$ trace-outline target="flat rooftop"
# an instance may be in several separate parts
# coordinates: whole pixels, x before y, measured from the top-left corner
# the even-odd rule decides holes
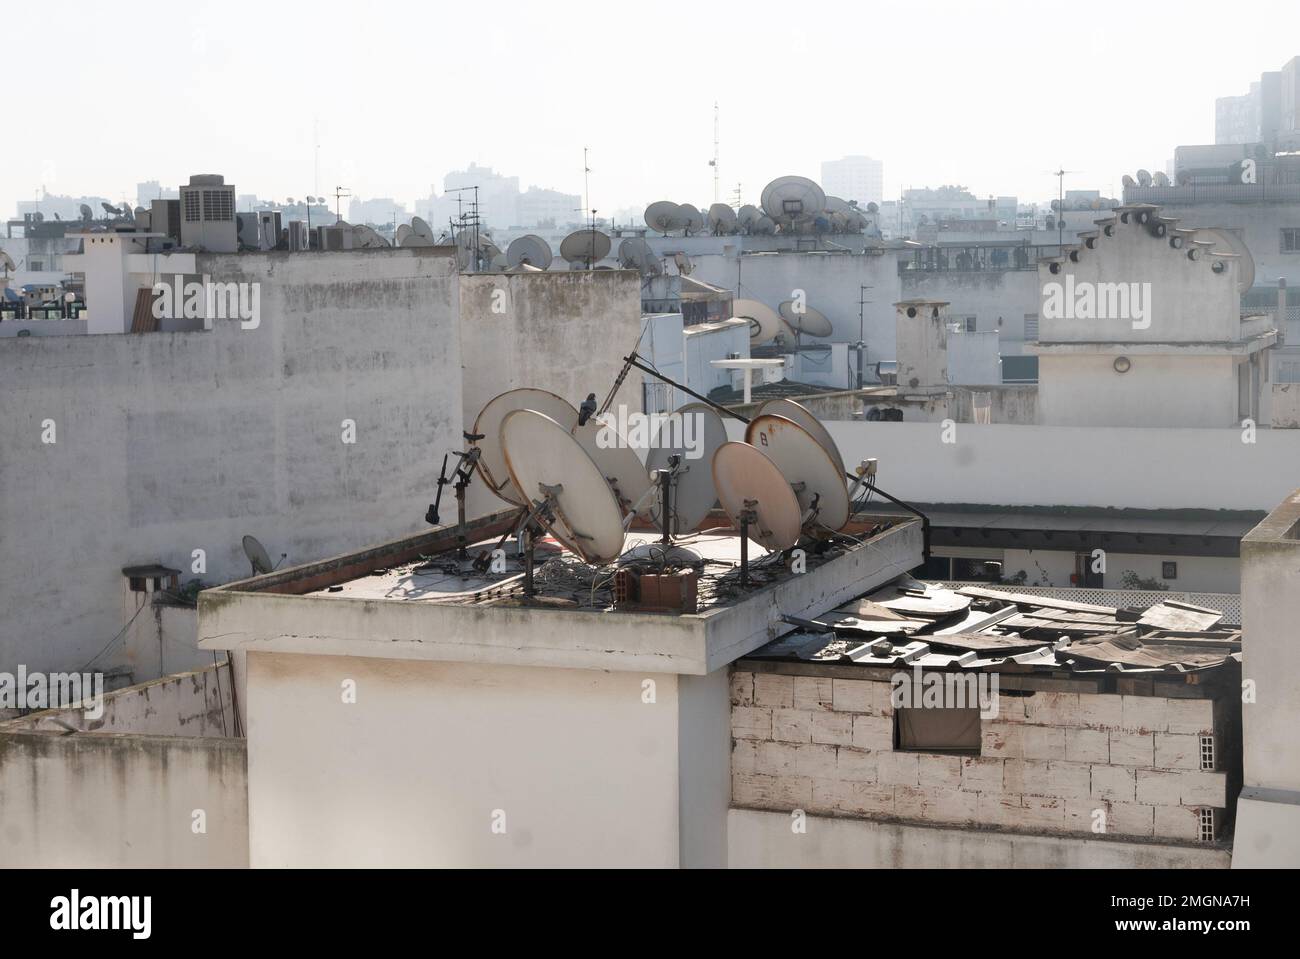
[[[622,565],[589,566],[554,539],[540,538],[534,557],[534,594],[524,593],[524,561],[512,539],[517,513],[507,510],[466,524],[466,557],[457,556],[457,527],[446,526],[315,563],[282,570],[202,592],[199,601],[200,648],[618,669],[705,674],[791,630],[784,617],[818,616],[922,563],[922,524],[913,517],[860,512],[836,540],[807,545],[805,569],[795,572],[757,544],[748,543],[749,582],[740,583],[741,538],[716,510],[695,536],[677,538],[666,555],[655,531],[634,529],[627,534]],[[622,568],[639,576],[684,574],[695,582],[696,608],[685,612],[627,600]],[[499,545],[504,554],[496,569],[475,568],[473,560]]]

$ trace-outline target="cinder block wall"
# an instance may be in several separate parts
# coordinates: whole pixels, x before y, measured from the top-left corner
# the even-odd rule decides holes
[[[736,670],[732,673],[732,800],[733,806],[848,817],[881,818],[1037,832],[1099,834],[1093,823],[1104,823],[1104,835],[1195,841],[1203,839],[1201,809],[1213,810],[1216,836],[1227,802],[1225,718],[1212,700],[1093,693],[1001,691],[996,719],[982,719],[979,755],[895,751],[890,682]],[[1212,737],[1215,769],[1202,770],[1202,737]]]

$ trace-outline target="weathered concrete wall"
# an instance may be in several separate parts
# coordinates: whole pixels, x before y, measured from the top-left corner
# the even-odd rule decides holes
[[[261,325],[252,330],[219,319],[211,332],[26,338],[0,340],[4,416],[0,418],[0,669],[68,670],[85,664],[122,630],[122,566],[161,562],[191,574],[193,550],[205,549],[208,584],[248,575],[240,537],[255,534],[273,555],[300,562],[421,528],[442,451],[461,442],[461,378],[455,266],[445,257],[392,250],[343,253],[201,256],[200,269],[220,282],[260,282]],[[343,443],[343,420],[355,420],[356,443]],[[46,421],[54,422],[56,443],[41,442]],[[98,663],[112,664],[115,646]]]
[[[1036,270],[971,272],[947,271],[906,271],[901,276],[900,299],[935,299],[949,302],[948,315],[955,319],[973,316],[977,318],[976,329],[980,332],[997,331],[1000,335],[1000,347],[1002,354],[1021,354],[1025,338],[1025,316],[1039,314],[1040,284]]]
[[[1227,849],[1108,839],[1016,834],[864,820],[808,816],[806,834],[792,834],[789,813],[733,808],[728,817],[729,865],[733,868],[1083,868],[1142,869],[1228,868],[1231,852]]]
[[[552,391],[577,406],[593,391],[602,403],[622,367],[622,358],[635,348],[641,333],[640,280],[635,272],[615,270],[509,274],[461,275],[459,336],[464,372],[462,411],[464,429],[470,429],[483,406],[496,395],[509,389],[529,387]],[[484,515],[500,508],[501,502],[476,483],[470,486],[470,516]],[[614,402],[641,411],[641,374],[632,370]]]
[[[1271,394],[1271,424],[1273,428],[1300,429],[1300,383],[1273,383]]]
[[[87,732],[132,734],[197,738],[234,736],[235,724],[229,668],[224,662],[195,671],[176,674],[106,693],[103,697],[103,713],[92,719],[81,709],[64,708],[45,710],[0,724],[0,735],[13,732],[66,732],[69,726]]]
[[[980,719],[981,744],[977,755],[896,750],[891,682],[737,670],[732,673],[732,803],[736,806],[877,819],[896,819],[1023,832],[1070,833],[1197,841],[1201,809],[1212,809],[1218,823],[1228,803],[1226,768],[1231,749],[1216,736],[1216,705],[1212,700],[1038,691],[1027,696],[996,693],[997,713]],[[1215,740],[1216,770],[1200,769],[1202,736]]]
[[[1113,367],[1115,356],[1073,354],[1040,356],[1039,415],[1044,425],[1059,426],[1172,427],[1177,428],[1239,425],[1236,362],[1232,356],[1138,355],[1130,357],[1131,369],[1119,374]]]
[[[189,738],[92,733],[74,734],[27,732],[0,734],[0,867],[52,868],[245,867],[249,864],[245,742],[233,739]]]
[[[644,702],[643,674],[631,673],[256,653],[249,655],[249,710],[255,725],[249,744],[249,798],[251,813],[251,861],[253,866],[676,866],[679,862],[679,687],[673,675],[655,676],[654,702]],[[356,702],[345,702],[341,692],[346,681],[355,681]]]

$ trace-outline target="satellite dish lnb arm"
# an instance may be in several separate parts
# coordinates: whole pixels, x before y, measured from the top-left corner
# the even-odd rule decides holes
[[[708,405],[723,415],[729,416],[743,423],[748,424],[750,419],[692,390],[651,367],[639,362],[639,356],[634,352],[625,358],[625,374],[627,367],[634,367],[680,390],[684,393]],[[624,374],[620,374],[620,379]]]

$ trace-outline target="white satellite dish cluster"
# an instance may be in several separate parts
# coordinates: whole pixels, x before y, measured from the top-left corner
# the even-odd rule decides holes
[[[647,227],[665,236],[678,233],[689,236],[707,231],[713,235],[747,234],[752,235],[786,234],[861,233],[872,225],[869,215],[878,212],[874,203],[862,210],[853,202],[827,195],[817,183],[804,177],[784,176],[772,181],[763,189],[759,206],[744,205],[737,211],[723,202],[709,205],[707,215],[691,204],[677,204],[667,200],[658,201],[647,206],[644,216]]]
[[[834,332],[831,322],[824,314],[802,301],[790,300],[782,301],[775,310],[758,300],[742,298],[733,301],[732,312],[733,318],[747,319],[750,329],[750,345],[756,346],[776,338],[797,339],[802,336],[829,337]]]
[[[841,455],[825,427],[805,408],[787,399],[770,400],[748,424],[745,442],[728,441],[721,415],[708,403],[689,404],[676,412],[698,424],[688,450],[683,431],[666,418],[642,461],[625,437],[597,442],[600,431],[615,428],[593,416],[579,426],[579,412],[563,398],[541,389],[515,389],[499,395],[487,403],[475,421],[472,438],[478,474],[496,496],[526,511],[568,549],[592,565],[607,565],[623,557],[626,532],[637,516],[662,528],[665,541],[698,531],[715,505],[720,505],[743,535],[771,551],[790,549],[805,535],[824,536],[841,530],[849,523],[853,494],[870,477],[864,468],[850,487]]]

